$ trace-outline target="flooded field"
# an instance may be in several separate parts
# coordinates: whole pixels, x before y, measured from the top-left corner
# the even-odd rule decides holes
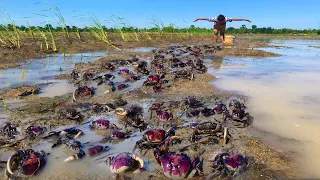
[[[223,61],[231,66],[223,66],[219,69],[211,69],[211,73],[219,78],[213,83],[218,89],[235,92],[246,95],[251,98],[248,106],[252,109],[252,113],[255,118],[253,126],[249,128],[251,133],[260,138],[269,145],[285,153],[292,154],[295,159],[307,173],[304,178],[316,177],[320,177],[318,169],[320,165],[318,160],[320,156],[319,150],[320,144],[318,137],[320,137],[320,124],[318,111],[320,106],[320,50],[311,46],[318,46],[320,41],[304,40],[274,40],[271,44],[284,46],[281,48],[260,48],[263,50],[281,54],[284,56],[269,58],[225,58]],[[244,66],[236,66],[238,64],[244,64]]]
[[[317,46],[320,41],[274,41],[270,48],[256,48],[262,50],[283,55],[278,57],[266,58],[251,58],[217,57],[205,54],[206,50],[213,55],[217,50],[215,46],[183,46],[178,45],[155,51],[152,57],[138,59],[135,64],[129,59],[123,59],[107,60],[99,57],[108,57],[108,52],[103,52],[68,55],[58,55],[28,62],[20,68],[9,69],[2,71],[0,91],[22,84],[37,85],[41,88],[39,95],[35,95],[39,102],[33,102],[25,107],[21,107],[29,103],[19,100],[5,100],[6,105],[13,111],[18,110],[17,114],[12,114],[3,108],[0,109],[0,120],[13,118],[12,121],[24,127],[33,123],[47,127],[51,131],[60,131],[66,128],[75,127],[81,130],[84,134],[79,140],[82,145],[82,149],[87,153],[88,149],[97,145],[107,146],[111,149],[95,157],[86,156],[81,160],[65,163],[65,159],[73,154],[64,148],[51,148],[56,139],[39,139],[33,142],[22,141],[20,148],[32,148],[36,150],[43,150],[49,153],[47,157],[48,162],[44,171],[32,179],[99,179],[116,177],[110,171],[106,163],[106,157],[116,155],[121,152],[131,152],[137,141],[141,139],[146,129],[140,130],[136,127],[126,127],[123,123],[127,121],[135,125],[134,120],[126,114],[124,118],[113,108],[110,112],[93,112],[93,103],[115,103],[119,97],[129,100],[127,105],[116,105],[124,108],[126,113],[137,110],[129,110],[136,105],[142,108],[141,119],[148,124],[148,129],[157,128],[168,130],[172,127],[176,127],[176,134],[182,138],[182,143],[173,145],[174,150],[186,153],[192,158],[200,154],[205,158],[204,165],[205,176],[210,178],[212,154],[223,151],[228,151],[267,158],[268,163],[253,156],[254,161],[248,173],[241,174],[239,178],[256,179],[263,177],[267,179],[277,179],[303,176],[295,169],[293,162],[303,163],[307,177],[319,176],[313,168],[319,164],[311,158],[318,155],[315,151],[318,146],[317,139],[317,122],[316,109],[319,102],[319,89],[318,82],[319,72],[318,49],[310,46]],[[219,134],[216,139],[208,135],[200,135],[207,141],[191,143],[190,138],[191,131],[195,132],[190,124],[196,124],[201,122],[207,122],[227,126],[232,136],[232,142],[224,145]],[[152,149],[144,153],[139,153],[143,158],[146,171],[139,174],[131,173],[125,174],[122,178],[145,179],[165,179],[160,166],[156,162]],[[88,127],[92,121],[103,119],[115,124],[129,136],[121,141],[113,140],[106,141],[101,139],[109,137],[113,130],[93,130]],[[216,108],[230,103],[231,98],[245,103],[251,116],[246,116],[247,120],[234,121],[227,110],[221,110],[220,115]],[[94,87],[94,96],[89,98],[56,97],[69,94],[79,87],[85,86]],[[67,108],[73,108],[85,115],[80,124],[61,117]],[[74,68],[82,75],[71,80],[54,80],[55,75],[69,74]],[[186,109],[182,108],[188,103],[196,101],[188,98],[189,93],[196,94],[202,105]],[[165,106],[155,110],[156,117],[150,118],[150,107],[157,102],[164,102]],[[138,48],[125,50],[131,53],[144,53],[151,52],[155,48]],[[5,149],[0,155],[0,161],[5,162],[14,151]],[[251,134],[278,151],[271,150],[247,134],[247,128]],[[101,72],[95,68],[111,63],[115,66],[113,70],[105,69]],[[197,73],[192,75],[188,72],[188,63],[193,64],[196,69]],[[90,71],[98,73],[84,81],[83,75]],[[106,73],[113,75],[112,82],[108,80],[97,81],[108,77]],[[153,73],[153,77],[143,73],[147,69]],[[205,56],[197,56],[201,47]],[[201,89],[203,84],[209,85],[209,89]],[[277,152],[286,153],[286,157],[280,156]],[[122,84],[128,84],[124,89],[118,87]],[[74,67],[76,63],[85,63],[78,67]],[[150,87],[142,87],[146,83],[151,83]],[[217,129],[213,134],[221,133],[221,129]],[[160,71],[166,72],[165,76],[160,76]],[[131,76],[139,73],[139,79]],[[117,87],[112,93],[109,87]],[[157,79],[156,84],[152,84],[153,78]],[[182,69],[181,74],[177,76],[177,71]],[[209,113],[205,116],[204,106]],[[231,112],[236,109],[228,106]],[[254,123],[251,127],[251,121],[254,116]],[[229,119],[223,118],[223,114],[227,115]],[[201,114],[201,118],[196,115],[191,113]],[[249,98],[247,102],[243,94]],[[201,77],[204,82],[198,82]],[[297,157],[289,160],[287,157]],[[24,136],[17,136],[18,140]],[[235,51],[242,52],[241,48]],[[214,84],[212,88],[208,83]],[[227,50],[232,53],[232,48]],[[215,88],[222,91],[216,92]],[[62,104],[56,105],[56,101]],[[218,51],[224,53],[223,49]]]

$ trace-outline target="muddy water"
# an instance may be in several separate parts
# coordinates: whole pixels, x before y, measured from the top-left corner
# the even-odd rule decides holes
[[[264,50],[284,55],[283,56],[271,58],[225,58],[223,63],[230,64],[246,64],[243,66],[223,66],[219,69],[210,68],[210,72],[219,78],[213,84],[222,90],[232,91],[250,96],[250,101],[248,105],[255,120],[253,126],[250,130],[254,135],[259,137],[267,144],[282,151],[293,155],[298,163],[303,163],[299,166],[305,171],[304,176],[308,178],[320,177],[320,172],[317,167],[320,167],[320,143],[319,139],[320,135],[320,121],[318,112],[320,105],[320,50],[316,48],[307,47],[311,45],[319,45],[320,41],[293,40],[274,41],[274,43],[290,47],[291,48],[262,48]]]
[[[49,56],[39,59],[33,59],[21,64],[21,67],[17,68],[13,68],[0,71],[0,91],[17,86],[24,84],[33,85],[40,85],[42,89],[40,96],[45,97],[52,97],[61,95],[72,92],[76,89],[72,86],[68,85],[67,81],[61,80],[54,80],[54,77],[61,74],[70,73],[76,63],[84,63],[94,61],[102,57],[106,57],[110,53],[124,53],[121,51],[117,52],[101,51],[95,51],[97,52],[92,52],[77,54],[57,54]],[[140,48],[126,49],[125,48],[124,52],[150,52],[155,48],[145,47]]]

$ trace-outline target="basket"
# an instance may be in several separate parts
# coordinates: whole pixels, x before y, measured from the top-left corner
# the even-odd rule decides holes
[[[225,39],[224,44],[229,45],[233,45],[235,37],[233,36],[227,35],[229,36],[225,36]]]

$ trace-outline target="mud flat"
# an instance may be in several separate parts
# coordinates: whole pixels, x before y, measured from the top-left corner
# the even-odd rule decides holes
[[[215,53],[204,53],[202,58],[206,59],[205,63],[208,68],[208,73],[196,74],[194,80],[180,79],[173,81],[166,86],[161,93],[153,93],[152,88],[140,87],[145,78],[131,84],[132,95],[127,90],[106,94],[98,89],[96,95],[91,98],[84,98],[75,102],[72,101],[72,93],[76,86],[64,95],[55,95],[55,92],[68,85],[64,83],[57,84],[50,92],[50,86],[46,86],[45,93],[24,97],[22,103],[29,103],[21,107],[13,108],[6,118],[11,120],[12,124],[18,124],[20,129],[25,129],[28,125],[33,124],[44,126],[51,130],[55,130],[72,126],[76,126],[84,132],[84,136],[79,140],[83,143],[88,142],[92,145],[101,143],[101,138],[105,137],[109,132],[92,131],[88,127],[87,120],[96,120],[102,117],[107,117],[110,121],[118,123],[120,119],[113,112],[94,114],[91,110],[91,104],[96,103],[116,102],[121,98],[129,102],[129,105],[136,104],[143,107],[144,121],[154,127],[169,128],[170,124],[153,119],[149,120],[150,113],[148,109],[153,102],[167,102],[174,101],[181,102],[189,96],[194,96],[208,107],[213,108],[217,102],[229,103],[230,99],[237,99],[245,104],[249,103],[250,98],[236,93],[218,90],[211,83],[216,81],[216,75],[211,73],[215,68],[218,69],[223,66],[222,58],[226,57],[278,57],[280,54],[253,49],[243,49],[235,47],[231,49],[224,49]],[[172,150],[182,150],[192,158],[198,153],[205,159],[204,172],[207,178],[211,171],[208,159],[212,159],[213,153],[219,151],[227,151],[245,154],[252,159],[248,172],[241,174],[239,178],[250,179],[278,179],[299,178],[303,173],[296,162],[291,159],[296,154],[289,154],[277,149],[270,148],[255,137],[245,128],[229,128],[233,137],[231,142],[225,145],[215,139],[209,139],[201,143],[191,144],[189,140],[190,134],[190,128],[177,128],[176,135],[182,138],[182,143],[173,146]],[[51,149],[48,141],[37,139],[33,141],[26,141],[12,147],[2,147],[0,160],[5,161],[13,150],[23,147],[31,147],[38,150],[42,149],[51,153],[48,157],[48,165],[40,175],[31,179],[97,179],[113,177],[104,161],[105,157],[101,159],[97,158],[93,159],[87,157],[77,162],[67,163],[62,162],[68,155],[60,149]],[[100,66],[114,60],[122,60],[136,57],[146,61],[152,61],[152,52],[127,52],[119,54],[116,53],[97,60],[76,64],[74,69],[82,72],[87,71],[95,73],[107,73]],[[145,154],[141,154],[146,164],[147,171],[138,174],[126,173],[119,177],[125,179],[165,179],[161,169],[156,163],[153,155],[153,151],[149,150]],[[114,155],[121,151],[131,151],[137,140],[141,139],[142,133],[130,128],[126,131],[131,137],[119,142],[103,143],[111,147],[110,151],[100,156]],[[177,125],[181,126],[188,122],[199,122],[220,120],[223,118],[218,115],[212,117],[188,118],[182,114],[181,106],[174,106],[170,108],[173,114],[173,122]],[[74,108],[84,114],[84,121],[80,124],[60,116],[68,108]],[[66,74],[58,75],[68,82],[72,79],[67,70]],[[120,81],[126,81],[121,77],[116,75],[115,80]],[[255,107],[250,106],[247,110],[249,114]],[[8,108],[13,107],[12,103],[7,101]],[[257,121],[254,116],[253,124]],[[47,93],[46,97],[40,96]],[[120,122],[118,126],[124,126]],[[49,97],[51,93],[54,97]]]

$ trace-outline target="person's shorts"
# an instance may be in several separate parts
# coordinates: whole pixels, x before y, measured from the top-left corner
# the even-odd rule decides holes
[[[220,31],[220,35],[223,35],[225,32],[226,28],[226,24],[222,25],[216,24],[214,25],[214,29],[216,29],[219,33]]]

